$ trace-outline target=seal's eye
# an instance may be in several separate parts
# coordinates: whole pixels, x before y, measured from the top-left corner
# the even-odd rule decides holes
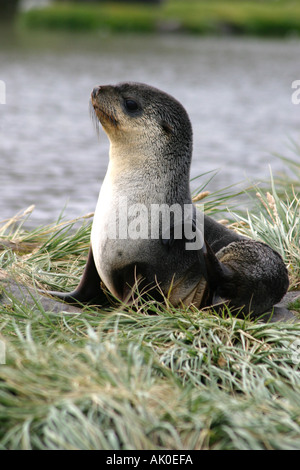
[[[125,102],[125,106],[126,110],[130,112],[134,112],[138,110],[139,109],[139,105],[138,104],[135,100],[131,99],[126,99]]]

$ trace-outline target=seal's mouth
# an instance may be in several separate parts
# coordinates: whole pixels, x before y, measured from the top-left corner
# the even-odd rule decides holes
[[[113,113],[109,113],[105,111],[92,99],[90,102],[90,106],[92,118],[94,120],[99,120],[104,127],[105,125],[106,124],[110,124],[114,126],[112,127],[117,127],[119,123],[114,114]]]

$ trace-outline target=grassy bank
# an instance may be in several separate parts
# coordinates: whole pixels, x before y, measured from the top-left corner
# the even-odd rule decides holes
[[[0,448],[5,449],[290,449],[300,449],[300,358],[296,346],[300,340],[300,323],[265,323],[234,318],[228,310],[219,316],[210,310],[200,312],[151,303],[141,305],[137,311],[121,306],[103,311],[90,308],[81,313],[49,313],[43,309],[36,295],[36,305],[30,306],[15,299],[8,306],[0,305],[0,339],[6,350],[6,364],[0,365]],[[0,257],[2,270],[27,285],[55,289],[69,290],[78,283],[85,262],[90,234],[90,220],[86,219],[66,223],[60,222],[28,232],[22,225],[26,214],[1,224],[0,233],[1,248]],[[268,242],[280,251],[288,264],[292,289],[300,286],[300,200],[291,190],[289,182],[285,177],[286,192],[279,196],[271,181],[269,192],[259,190],[256,211],[242,214],[234,223],[235,229]],[[218,214],[232,201],[222,193],[207,196],[207,209],[218,219]],[[300,182],[300,166],[297,162],[294,171],[294,179]]]
[[[172,0],[164,2],[161,6],[139,6],[135,4],[102,3],[98,5],[91,4],[86,5],[75,3],[58,3],[42,9],[35,9],[21,14],[19,20],[20,24],[29,28],[37,28],[54,30],[87,31],[102,30],[112,32],[144,32],[167,31],[179,31],[197,34],[242,34],[266,36],[284,36],[292,34],[300,35],[300,4],[292,0],[264,1],[255,0],[251,1],[227,0]]]

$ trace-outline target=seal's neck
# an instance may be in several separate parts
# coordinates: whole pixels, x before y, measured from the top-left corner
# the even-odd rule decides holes
[[[138,151],[127,148],[123,145],[111,144],[110,151],[110,159],[107,174],[111,184],[115,190],[135,200],[135,202],[141,202],[175,204],[191,204],[191,198],[189,182],[190,178],[190,157],[185,155],[174,157],[174,154],[166,154],[162,157],[161,151],[157,156],[153,150],[153,146],[150,153],[144,145]]]

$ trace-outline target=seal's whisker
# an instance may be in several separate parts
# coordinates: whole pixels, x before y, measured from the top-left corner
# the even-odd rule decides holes
[[[89,104],[89,110],[90,116],[91,118],[96,131],[98,139],[100,138],[100,124],[97,116],[93,105],[90,99]]]

